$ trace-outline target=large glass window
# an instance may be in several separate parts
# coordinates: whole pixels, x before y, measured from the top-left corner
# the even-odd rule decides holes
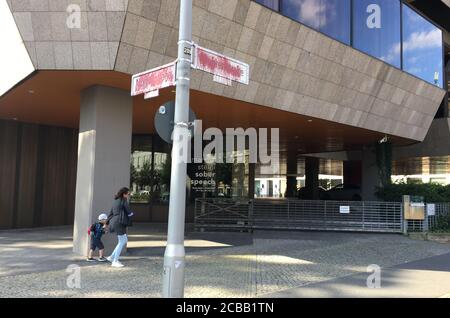
[[[358,49],[364,52],[380,59],[398,68],[401,68],[401,36],[400,1],[386,0],[359,0],[354,2],[353,9],[353,16],[354,22],[353,27],[354,31],[353,46]]]
[[[255,1],[261,4],[274,10],[279,11],[280,5],[279,6],[280,0],[257,0]]]
[[[281,3],[281,12],[285,15],[300,22],[324,33],[338,40],[347,44],[350,44],[350,26],[351,22],[350,13],[350,0],[283,0]]]
[[[170,181],[170,170],[171,166],[170,155],[170,146],[163,142],[158,136],[146,135],[135,135],[133,140],[131,159],[130,175],[132,193],[131,202],[136,203],[161,202],[167,202],[168,200]]]
[[[134,136],[133,141],[131,159],[130,175],[131,191],[131,202],[136,203],[145,203],[150,202],[152,181],[152,143],[153,145],[152,136]]]
[[[408,72],[424,80],[437,85],[443,88],[443,52],[442,31],[417,13],[412,9],[403,4],[403,69]]]

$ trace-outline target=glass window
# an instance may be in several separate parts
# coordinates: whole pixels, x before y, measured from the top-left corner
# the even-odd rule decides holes
[[[281,12],[285,15],[340,41],[350,45],[350,0],[282,0]]]
[[[133,136],[133,144],[131,158],[130,176],[131,190],[131,203],[146,203],[150,202],[152,181],[152,167],[151,163],[152,157],[152,140],[151,136]]]
[[[154,149],[154,155],[153,159],[154,171],[153,175],[154,177],[154,185],[152,189],[152,198],[155,202],[164,203],[168,203],[169,201],[171,174],[171,146],[162,140],[158,135],[153,135]]]
[[[408,72],[430,83],[443,87],[443,50],[442,31],[406,5],[403,5],[403,69]]]
[[[145,135],[134,135],[131,158],[130,176],[131,182],[131,202],[136,203],[140,203],[157,202],[164,203],[168,201],[168,197],[170,182],[171,165],[170,156],[170,147],[157,136]]]
[[[350,0],[322,0],[325,6],[325,11],[323,15],[321,29],[319,30],[330,36],[347,44],[350,44],[351,18],[350,19],[351,9]]]
[[[378,58],[398,68],[401,68],[401,36],[400,1],[386,0],[360,0],[354,1],[353,14],[354,23],[353,27],[354,31],[353,46],[358,49],[368,54]]]
[[[265,6],[274,10],[279,11],[279,4],[280,0],[256,0],[256,2],[261,4]]]

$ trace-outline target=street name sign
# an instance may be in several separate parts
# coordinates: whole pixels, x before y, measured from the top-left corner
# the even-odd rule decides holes
[[[193,42],[193,54],[191,54],[192,50],[184,53],[192,56],[191,64],[192,68],[213,74],[213,80],[224,85],[231,86],[233,81],[247,85],[249,84],[249,79],[250,69],[248,64],[202,47]],[[148,99],[159,96],[159,90],[167,87],[176,86],[176,76],[177,60],[171,63],[137,74],[132,77],[131,92],[131,96],[135,96],[144,94],[146,99]]]
[[[176,62],[172,62],[163,66],[150,70],[137,74],[132,77],[132,81],[131,96],[136,96],[141,94],[145,94],[146,99],[149,98],[155,97],[159,95],[159,90],[165,88],[176,85]]]
[[[192,67],[196,69],[210,73],[214,75],[214,81],[230,86],[231,86],[232,81],[247,85],[249,84],[249,77],[250,69],[248,64],[226,56],[208,49],[202,47],[194,43],[194,53]]]

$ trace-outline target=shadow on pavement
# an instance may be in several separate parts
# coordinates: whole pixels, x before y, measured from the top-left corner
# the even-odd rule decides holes
[[[443,272],[450,272],[450,254],[443,254],[445,255],[440,255],[407,263],[394,266],[394,268],[412,270],[434,271]]]

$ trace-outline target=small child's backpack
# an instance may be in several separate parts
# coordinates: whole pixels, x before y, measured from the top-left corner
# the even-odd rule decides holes
[[[88,229],[88,234],[90,237],[93,233],[94,235],[95,229],[96,224],[95,223],[91,225]]]

